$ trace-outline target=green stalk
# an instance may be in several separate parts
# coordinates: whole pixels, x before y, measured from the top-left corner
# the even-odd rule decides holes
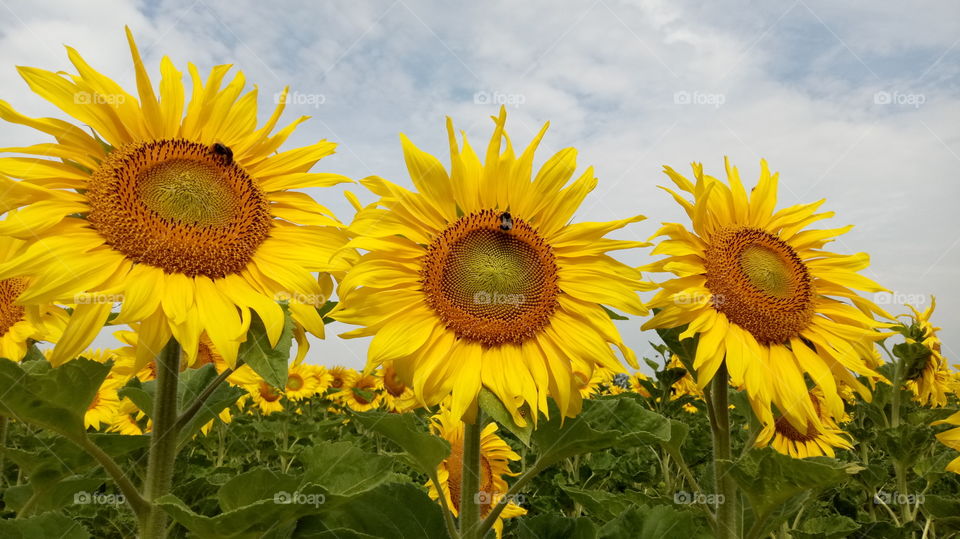
[[[724,538],[733,538],[738,537],[737,528],[737,490],[735,482],[729,472],[731,460],[731,449],[728,398],[728,374],[725,364],[717,372],[712,381],[712,406],[707,408],[714,418],[711,422],[715,427],[713,431],[713,446],[715,482],[715,491],[723,496],[721,504],[719,499],[716,510],[717,516],[717,537]]]
[[[893,393],[891,407],[891,427],[896,428],[900,425],[901,405],[901,397],[903,381],[903,360],[894,357],[887,352],[894,362]],[[906,469],[902,462],[898,459],[894,459],[894,467],[897,486],[896,500],[907,500],[907,486]],[[912,520],[912,516],[909,507],[909,503],[898,503],[901,511],[901,519],[904,524]],[[886,351],[886,347],[881,343],[881,347]]]
[[[4,450],[6,446],[7,433],[8,429],[8,418],[5,416],[0,416],[0,487],[5,486],[6,485],[5,470],[5,455]]]
[[[480,458],[480,441],[482,425],[479,411],[478,416],[473,424],[464,422],[464,433],[462,457],[461,486],[461,496],[459,509],[461,537],[468,539],[479,538],[480,505],[477,501],[477,496],[479,492],[481,467]]]
[[[146,499],[151,506],[145,517],[140,522],[140,534],[143,539],[162,539],[166,537],[166,513],[159,507],[154,504],[155,500],[170,492],[177,450],[178,432],[177,427],[178,409],[177,396],[181,349],[176,339],[171,338],[162,351],[157,361],[156,389],[154,399],[153,426],[144,491]]]

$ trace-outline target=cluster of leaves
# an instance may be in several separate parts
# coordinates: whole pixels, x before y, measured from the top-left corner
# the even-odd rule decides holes
[[[437,465],[450,453],[447,442],[428,433],[428,411],[395,415],[379,411],[343,415],[330,412],[330,402],[319,396],[269,417],[247,412],[201,436],[199,427],[236,399],[236,394],[217,394],[182,434],[183,451],[177,461],[174,491],[159,501],[174,521],[171,537],[446,537],[444,517],[437,502],[427,497],[425,483],[436,478]],[[486,415],[502,425],[501,434],[522,457],[514,481],[528,516],[505,521],[508,537],[710,537],[715,502],[710,434],[706,413],[684,411],[684,403],[703,407],[703,402],[667,399],[678,373],[664,368],[648,381],[649,398],[630,392],[588,401],[578,418],[562,420],[555,411],[534,430],[517,428],[492,398],[480,399]],[[891,387],[879,384],[872,403],[858,402],[849,409],[853,420],[847,427],[857,440],[854,450],[840,453],[837,458],[792,459],[770,450],[749,448],[747,404],[737,392],[732,392],[735,458],[731,469],[742,493],[744,530],[749,538],[778,533],[795,537],[884,537],[945,536],[960,532],[960,479],[943,468],[956,453],[937,443],[930,423],[949,414],[953,409],[932,410],[908,403],[902,424],[890,428],[885,413],[893,399]],[[9,389],[0,402],[0,414],[9,418],[0,467],[0,537],[128,537],[136,534],[136,523],[115,485],[89,451],[91,445],[113,458],[137,484],[144,471],[149,437],[91,433],[83,430],[82,414],[109,367],[80,359],[53,370],[45,362],[14,363],[0,359],[0,385]],[[181,385],[185,403],[213,374],[200,369]],[[905,466],[907,483],[897,486],[896,466]],[[148,401],[151,387],[144,385],[136,397]]]

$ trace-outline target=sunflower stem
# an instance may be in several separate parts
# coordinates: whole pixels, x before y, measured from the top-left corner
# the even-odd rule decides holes
[[[891,406],[891,427],[896,428],[900,426],[901,406],[901,397],[903,381],[903,361],[895,358],[890,354],[882,342],[880,346],[884,349],[894,362],[893,391]],[[896,496],[898,500],[906,500],[907,490],[906,468],[899,459],[893,459],[894,468],[897,485],[897,491]],[[909,503],[900,503],[902,522],[905,523],[912,521],[912,517],[909,507]]]
[[[0,416],[0,487],[6,486],[5,467],[5,455],[4,450],[6,446],[7,433],[8,429],[8,418],[5,416]]]
[[[711,391],[712,405],[708,409],[712,414],[714,419],[711,423],[715,425],[713,436],[715,487],[718,494],[716,511],[717,515],[717,537],[726,538],[733,538],[738,537],[737,528],[737,488],[732,476],[729,472],[732,465],[728,397],[728,382],[729,378],[726,366],[722,365],[713,378]]]
[[[178,433],[177,427],[178,399],[178,382],[181,348],[175,338],[171,338],[161,352],[157,362],[156,389],[154,399],[153,423],[144,492],[146,500],[150,503],[150,509],[140,523],[140,536],[145,539],[163,539],[167,535],[166,514],[154,501],[171,491],[177,449]]]
[[[141,495],[122,469],[118,466],[117,462],[85,435],[78,443],[85,451],[97,461],[114,481],[137,517],[144,518],[150,510],[149,504]]]
[[[481,415],[478,411],[476,420],[471,424],[464,421],[464,431],[459,512],[461,538],[472,539],[479,537],[480,505],[477,498],[479,494],[481,466],[480,457],[480,442],[482,427]]]

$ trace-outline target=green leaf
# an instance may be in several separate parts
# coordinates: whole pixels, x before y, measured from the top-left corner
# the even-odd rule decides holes
[[[520,519],[516,530],[518,539],[597,539],[599,532],[597,525],[585,517],[573,518],[550,514],[544,514]]]
[[[629,318],[614,311],[610,309],[605,306],[601,305],[601,307],[609,317],[610,319],[615,320],[629,320]]]
[[[301,484],[299,478],[285,474],[280,474],[265,468],[256,468],[232,478],[220,487],[217,495],[221,509],[227,512],[232,511],[266,500],[274,500],[279,494],[282,499],[282,493],[295,493]]]
[[[382,435],[396,444],[405,452],[404,456],[415,469],[429,476],[435,474],[438,466],[450,453],[450,445],[446,440],[432,435],[424,431],[417,423],[415,414],[395,414],[378,411],[351,414],[353,418],[366,428]]]
[[[580,504],[593,519],[603,523],[615,519],[633,505],[652,505],[653,500],[645,494],[635,491],[629,491],[616,493],[598,490],[587,490],[569,486],[563,486],[562,488],[575,502]]]
[[[403,484],[396,483],[384,485],[355,497],[331,511],[329,515],[324,517],[322,525],[359,532],[360,537],[433,538],[441,538],[447,536],[442,514],[439,504],[428,497],[422,488],[409,483]],[[297,527],[296,537],[316,537],[320,536],[307,533],[310,528],[320,531],[320,523],[314,522],[301,522],[302,526]],[[303,520],[313,520],[313,516]]]
[[[350,442],[342,442],[323,442],[303,450],[299,457],[305,468],[303,484],[312,484],[324,487],[330,494],[338,496],[352,496],[372,489],[389,479],[394,460],[386,456],[372,454],[362,451]]]
[[[529,447],[533,430],[532,422],[528,422],[525,427],[520,427],[514,422],[513,417],[496,395],[485,388],[481,388],[478,398],[478,404],[481,409],[496,422],[504,427],[512,433],[525,445]]]
[[[841,515],[829,515],[831,516],[814,517],[805,519],[798,529],[793,532],[796,537],[805,538],[829,539],[847,537],[861,527],[856,521]]]
[[[628,447],[643,444],[668,442],[673,434],[670,420],[645,408],[636,401],[639,396],[626,395],[585,401],[582,413],[574,418],[562,419],[556,407],[551,401],[551,420],[542,421],[531,437],[539,450],[538,466],[544,468],[569,457],[616,446]]]
[[[138,409],[144,413],[147,417],[152,419],[154,397],[156,382],[152,381],[142,382],[138,379],[134,377],[129,380],[125,386],[118,391],[119,398],[129,398]]]
[[[682,537],[688,539],[712,537],[702,515],[688,511],[678,510],[670,506],[660,505],[652,506],[642,505],[632,507],[613,520],[607,523],[601,528],[600,538],[612,538],[639,537],[655,539]]]
[[[82,525],[63,515],[55,513],[46,513],[23,519],[9,520],[5,519],[0,520],[0,537],[7,539],[27,539],[46,538],[71,539],[87,539],[91,536]]]
[[[276,347],[271,347],[264,323],[253,310],[252,317],[246,341],[240,345],[237,358],[247,364],[270,385],[279,388],[285,387],[287,380],[287,370],[293,338],[294,324],[287,305],[281,303],[284,313],[284,327]]]
[[[955,496],[951,498],[937,495],[925,495],[923,501],[923,510],[925,514],[935,518],[937,530],[942,533],[944,528],[948,528],[949,530],[960,531],[960,500]]]
[[[785,506],[791,498],[801,495],[815,495],[819,490],[845,482],[851,472],[860,471],[861,467],[851,468],[835,460],[823,457],[819,458],[795,459],[777,452],[771,448],[751,450],[746,456],[732,464],[730,472],[749,501],[757,518],[764,520],[776,510]]]
[[[277,527],[290,524],[301,517],[318,511],[326,500],[326,495],[321,488],[309,487],[298,492],[277,491],[275,498],[265,499],[228,511],[220,513],[213,517],[198,514],[191,510],[182,500],[171,494],[160,497],[155,502],[177,522],[190,531],[192,535],[202,538],[230,538],[259,539],[267,532]]]
[[[55,511],[73,504],[82,504],[93,495],[105,482],[101,479],[80,478],[76,476],[66,479],[50,481],[46,480],[39,480],[35,475],[29,484],[11,487],[4,492],[4,503],[11,509],[19,513],[30,498],[36,496],[36,500],[32,510],[32,514]],[[109,500],[118,502],[114,505],[123,505],[123,498],[113,495]]]
[[[111,365],[82,359],[73,360],[57,368],[51,368],[47,362],[32,362],[21,366],[7,359],[0,359],[0,388],[4,388],[0,396],[0,414],[53,431],[73,440],[81,440],[85,432],[83,418],[97,391],[111,369]]]

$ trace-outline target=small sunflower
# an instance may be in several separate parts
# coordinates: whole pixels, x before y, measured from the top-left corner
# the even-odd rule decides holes
[[[375,375],[355,372],[348,375],[345,379],[341,390],[331,397],[340,402],[345,406],[355,411],[365,411],[378,408],[383,400],[383,380]]]
[[[957,412],[945,419],[934,423],[934,425],[943,424],[948,424],[957,427],[940,433],[936,435],[937,439],[942,443],[948,447],[955,450],[960,451],[960,412]],[[960,455],[947,465],[945,470],[960,474]]]
[[[117,407],[117,413],[109,420],[108,432],[115,432],[124,435],[139,435],[150,432],[153,423],[148,419],[144,420],[146,416],[129,398],[123,397]]]
[[[244,386],[254,403],[263,415],[269,415],[273,413],[283,411],[284,407],[281,401],[283,394],[282,392],[268,383],[262,380],[255,384]]]
[[[316,368],[310,365],[293,363],[289,366],[287,380],[284,390],[284,395],[295,402],[312,396],[318,393],[320,382],[315,374]]]
[[[482,430],[480,443],[481,477],[477,502],[481,504],[480,515],[483,519],[509,490],[504,476],[516,476],[510,470],[510,462],[520,460],[520,456],[510,448],[505,441],[496,434],[498,427],[495,423],[490,423]],[[454,516],[459,516],[463,449],[464,424],[450,410],[447,406],[442,404],[437,414],[431,418],[431,430],[438,436],[450,443],[451,455],[438,466],[438,479],[447,504]],[[512,518],[526,514],[527,510],[510,501],[506,506],[494,526],[498,538],[502,537],[503,519]],[[439,494],[431,481],[428,485],[428,494],[433,499],[439,499]]]
[[[120,398],[117,391],[124,386],[127,380],[112,373],[110,373],[101,385],[87,409],[84,418],[85,427],[100,430],[103,425],[110,424],[115,417],[119,414]]]
[[[832,418],[844,412],[837,385],[848,384],[868,399],[869,391],[854,375],[877,376],[864,359],[872,357],[875,341],[885,336],[874,328],[890,326],[873,320],[874,314],[889,319],[888,314],[856,291],[879,292],[885,289],[857,272],[869,266],[868,254],[842,255],[825,250],[826,244],[852,227],[820,230],[808,229],[810,225],[833,214],[816,212],[824,201],[798,205],[775,211],[778,175],[771,173],[763,160],[758,185],[748,193],[741,182],[738,171],[726,161],[728,184],[704,173],[701,164],[693,164],[695,183],[666,166],[666,173],[682,191],[694,197],[692,201],[665,187],[693,221],[690,229],[679,223],[665,223],[656,236],[667,236],[652,252],[668,256],[645,269],[673,273],[676,277],[664,282],[650,306],[661,309],[642,329],[687,327],[680,339],[700,337],[693,365],[698,385],[703,388],[724,365],[734,386],[745,388],[755,411],[759,417],[772,417],[771,406],[775,406],[797,432],[807,432],[811,423],[819,430],[821,417],[808,397],[809,388],[805,375],[824,392],[823,406]]]
[[[947,360],[942,356],[942,345],[937,333],[941,328],[933,326],[931,318],[936,306],[936,301],[933,297],[929,307],[922,313],[912,305],[908,305],[914,314],[910,317],[910,326],[902,325],[898,327],[904,335],[906,342],[922,345],[928,353],[917,363],[906,367],[905,384],[914,394],[917,401],[923,406],[942,407],[947,404],[948,394],[953,391],[954,377]]]
[[[693,397],[698,400],[703,400],[704,396],[702,389],[697,384],[691,373],[687,372],[673,384],[672,391],[671,400],[675,400],[688,395]],[[680,360],[679,356],[673,354],[667,368],[685,368]],[[688,402],[682,406],[685,412],[692,413],[696,413],[700,410],[696,406]]]
[[[383,404],[388,411],[400,413],[412,410],[418,407],[419,404],[411,388],[406,386],[401,380],[391,362],[386,362],[381,369],[374,371],[381,379],[382,386]]]
[[[59,339],[68,320],[68,313],[64,309],[52,304],[23,306],[18,299],[30,283],[30,279],[23,277],[0,279],[0,357],[16,361],[23,359],[31,341],[47,341],[54,342]],[[0,263],[13,259],[24,251],[26,242],[0,234]],[[6,222],[0,220],[0,229]]]
[[[29,67],[17,68],[32,90],[93,130],[89,135],[84,128],[60,120],[27,118],[0,101],[0,119],[34,128],[54,137],[57,143],[2,149],[7,152],[37,156],[0,158],[0,212],[22,208],[4,222],[4,232],[27,241],[25,252],[0,264],[0,280],[35,277],[19,295],[24,305],[51,302],[78,304],[50,360],[56,365],[73,357],[93,340],[118,301],[122,306],[114,324],[141,322],[137,364],[147,363],[174,336],[192,361],[197,357],[200,336],[205,333],[232,367],[253,311],[264,321],[271,345],[281,336],[284,314],[276,299],[289,297],[292,316],[308,330],[322,337],[324,325],[316,307],[322,305],[333,290],[330,274],[344,271],[351,256],[343,227],[328,210],[303,193],[289,189],[329,186],[349,180],[341,176],[309,172],[316,162],[334,152],[335,144],[325,141],[278,153],[278,149],[305,117],[272,135],[285,105],[283,97],[264,126],[257,128],[257,89],[243,93],[246,81],[241,72],[224,86],[230,66],[215,66],[205,82],[194,65],[188,65],[193,85],[190,102],[185,101],[182,74],[167,57],[161,61],[161,81],[157,95],[129,29],[127,34],[137,81],[137,98],[91,67],[73,48],[66,51],[78,74],[56,73]]]
[[[600,396],[606,388],[610,385],[616,372],[601,366],[592,369],[592,375],[588,366],[584,365],[579,368],[574,368],[573,373],[577,382],[581,398],[588,399]]]
[[[771,416],[761,418],[764,428],[757,437],[756,446],[760,447],[771,446],[780,453],[796,458],[823,456],[835,457],[835,449],[852,449],[849,435],[840,428],[834,418],[827,414],[823,406],[823,393],[817,388],[809,393],[809,400],[818,414],[819,422],[809,422],[806,429],[796,429],[786,417],[781,415],[775,419]]]
[[[359,373],[353,369],[342,366],[336,366],[328,370],[328,374],[330,378],[328,385],[328,389],[338,392],[342,390],[346,382],[349,378],[357,376]]]
[[[647,245],[605,238],[606,234],[643,219],[642,215],[609,222],[570,223],[583,200],[598,184],[591,167],[570,184],[576,166],[574,149],[562,150],[535,173],[532,160],[547,125],[518,158],[504,130],[507,114],[502,107],[483,163],[465,140],[461,149],[450,120],[446,120],[452,162],[449,174],[436,158],[418,149],[405,137],[400,138],[415,192],[376,177],[362,182],[381,199],[360,211],[351,226],[351,247],[367,251],[340,284],[338,305],[330,315],[343,322],[363,326],[342,337],[375,336],[369,348],[368,370],[391,360],[401,379],[425,405],[432,406],[453,393],[452,415],[471,418],[482,386],[499,397],[519,425],[527,424],[520,407],[529,406],[530,418],[547,411],[547,397],[553,397],[565,417],[579,412],[582,399],[572,366],[575,359],[617,370],[623,369],[611,346],[618,347],[629,363],[637,363],[601,304],[632,314],[647,313],[637,291],[649,289],[637,270],[613,259],[606,252]]]
[[[647,388],[641,383],[645,381],[649,381],[649,377],[638,371],[629,376],[630,390],[646,398],[650,398],[651,396]]]

